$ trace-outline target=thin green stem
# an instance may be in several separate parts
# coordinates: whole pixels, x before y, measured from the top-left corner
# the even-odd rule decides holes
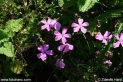
[[[85,35],[83,34],[84,37],[88,46],[89,50],[89,54],[91,55],[90,47]]]
[[[56,67],[55,67],[47,80],[47,82],[49,82],[49,80],[51,76],[56,69]],[[64,51],[60,58],[60,61],[58,63],[60,62],[64,54]]]
[[[56,66],[54,69],[47,80],[47,82],[49,82],[49,80],[51,76],[56,69]]]

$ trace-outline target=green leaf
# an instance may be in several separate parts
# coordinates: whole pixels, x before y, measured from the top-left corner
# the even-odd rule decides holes
[[[67,8],[72,6],[76,4],[77,0],[58,0],[58,3],[60,7],[62,7]]]
[[[5,30],[8,34],[9,32],[8,36],[9,34],[9,37],[13,37],[15,32],[17,32],[22,28],[23,24],[23,19],[21,17],[20,19],[14,20],[15,19],[10,20],[6,23]]]
[[[0,47],[0,54],[3,54],[7,56],[8,57],[13,57],[14,55],[14,48],[12,43],[10,42],[4,42],[4,46]]]
[[[58,3],[61,8],[64,4],[64,1],[62,0],[58,0]]]
[[[4,0],[0,0],[0,6],[6,1]]]
[[[17,60],[14,61],[10,63],[10,67],[11,71],[17,74],[20,74],[23,69],[24,66],[23,65],[21,61]]]
[[[120,24],[117,31],[118,33],[122,32],[120,31],[123,30],[122,25],[123,27],[123,23],[120,23]]]
[[[8,38],[8,36],[6,32],[1,29],[0,30],[0,42],[2,42],[2,40]]]
[[[91,0],[94,2],[98,3],[98,0]]]
[[[78,2],[79,11],[81,12],[85,12],[89,10],[89,9],[93,7],[96,2],[92,0],[78,0],[77,4]]]

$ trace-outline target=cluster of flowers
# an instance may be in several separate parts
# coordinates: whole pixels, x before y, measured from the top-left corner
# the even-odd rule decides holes
[[[108,51],[107,51],[105,55],[107,59],[112,58],[113,54],[112,52]],[[109,66],[109,68],[112,64],[113,63],[109,60],[107,60],[102,63],[105,64]]]
[[[59,32],[61,27],[61,24],[55,20],[54,20],[50,18],[47,19],[49,20],[43,19],[45,20],[41,20],[41,24],[42,23],[45,25],[41,26],[41,30],[47,29],[47,31],[50,31],[52,27],[53,28],[55,29],[54,34],[56,37],[55,36],[55,41],[59,41],[60,40],[62,44],[59,46],[58,47],[58,51],[63,51],[64,53],[74,49],[74,46],[68,43],[67,44],[67,39],[65,38],[71,38],[71,34],[69,33],[67,33],[68,28],[67,30],[67,28],[63,28],[61,33]],[[53,52],[53,50],[47,50],[49,49],[49,45],[47,44],[42,45],[44,46],[39,46],[38,49],[41,53],[37,54],[37,57],[42,59],[42,61],[45,61],[47,59],[47,55],[51,55],[55,54]],[[88,26],[89,25],[88,22],[83,22],[83,19],[79,18],[78,20],[78,24],[76,23],[72,23],[71,27],[74,27],[73,31],[75,32],[79,32],[77,31],[81,30],[81,32],[85,34],[87,31],[86,27],[85,29],[84,26]],[[59,60],[58,58],[55,65],[60,68],[64,68],[65,66],[64,59],[60,58]]]
[[[97,39],[103,42],[101,43],[105,43],[105,45],[107,45],[109,40],[112,38],[112,34],[108,31],[107,30],[103,36],[99,31],[95,37]],[[118,34],[119,33],[115,33],[114,35],[118,41],[114,43],[113,44],[114,49],[115,48],[119,47],[120,43],[123,48],[123,33],[121,33],[120,38]]]
[[[103,41],[101,42],[105,44],[106,45],[107,45],[109,40],[111,39],[113,35],[108,31],[107,30],[103,36],[99,31],[95,37],[97,39],[100,41]],[[118,48],[120,45],[120,43],[123,48],[123,33],[121,33],[120,37],[117,32],[116,34],[115,32],[114,36],[117,40],[117,42],[113,43],[113,48]],[[112,64],[113,63],[109,60],[107,60],[103,63],[106,64],[110,67]],[[109,54],[111,54],[110,52]],[[111,58],[111,57],[110,56],[110,58]]]

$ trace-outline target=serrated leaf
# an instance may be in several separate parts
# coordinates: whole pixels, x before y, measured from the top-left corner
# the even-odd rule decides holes
[[[21,61],[17,60],[16,60],[10,63],[10,70],[15,73],[18,74],[20,74],[23,69],[24,66],[23,65]]]
[[[23,19],[21,17],[20,19],[14,20],[15,19],[10,20],[6,23],[5,30],[8,34],[9,32],[9,37],[15,36],[14,35],[14,33],[17,32],[22,28],[23,24]]]
[[[77,4],[78,2],[79,11],[81,12],[85,12],[89,10],[89,9],[93,7],[96,2],[92,0],[78,0]]]
[[[74,6],[72,5],[76,4],[77,0],[58,0],[58,3],[60,7],[68,8],[69,7]]]
[[[8,57],[13,57],[14,55],[14,48],[12,43],[10,42],[4,42],[4,46],[0,47],[0,54],[3,54],[7,56]]]

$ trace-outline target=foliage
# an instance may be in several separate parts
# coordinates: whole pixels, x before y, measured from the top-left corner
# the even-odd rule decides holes
[[[6,38],[8,38],[8,36],[6,32],[4,30],[0,29],[0,37],[1,35],[0,40],[1,41]]]
[[[23,20],[21,19],[16,19],[18,20],[11,19],[13,20],[8,20],[10,21],[6,22],[5,29],[4,29],[6,33],[8,33],[9,38],[10,37],[13,37],[16,31],[17,33],[20,29],[21,31],[21,29],[23,25]]]
[[[79,11],[84,12],[88,11],[88,10],[94,6],[95,2],[92,0],[87,0],[83,2],[82,0],[78,0]]]
[[[122,78],[123,74],[123,49],[121,45],[117,48],[113,48],[113,44],[118,41],[114,36],[109,40],[107,45],[103,44],[100,40],[95,39],[95,37],[99,31],[103,35],[107,31],[111,32],[113,36],[116,32],[120,35],[123,31],[123,0],[66,0],[0,0],[0,17],[1,15],[0,22],[0,78],[30,78],[34,82],[69,82],[67,81],[74,82],[94,82],[98,80],[98,78]],[[49,32],[46,30],[41,30],[41,26],[45,25],[40,21],[46,18],[46,21],[48,17],[57,21],[61,24],[60,33],[62,30],[62,28],[67,28],[72,37],[66,41],[74,46],[74,49],[64,54],[58,51],[57,47],[62,44],[55,41],[54,28]],[[54,56],[48,56],[47,60],[43,62],[43,61],[37,58],[37,54],[40,53],[37,49],[40,45],[41,46],[45,44],[50,44],[50,49],[54,51]],[[76,33],[73,32],[73,28],[71,24],[74,23],[78,23],[78,18],[81,18],[89,23],[89,26],[86,27],[88,32],[84,34],[80,31]],[[56,60],[60,58],[64,59],[65,66],[64,69],[57,68],[55,65]],[[103,64],[103,62],[109,60],[112,62],[112,66],[108,67],[108,66]],[[112,58],[107,58],[106,54],[109,50],[113,54]]]
[[[84,0],[86,1],[82,0],[58,0],[58,3],[60,7],[66,8],[70,7],[74,5],[78,5],[79,11],[82,12],[86,12],[87,11],[94,6],[94,4],[98,1],[94,0]]]
[[[0,53],[5,55],[9,57],[13,57],[14,55],[14,48],[11,42],[4,42],[2,47],[0,47]]]

